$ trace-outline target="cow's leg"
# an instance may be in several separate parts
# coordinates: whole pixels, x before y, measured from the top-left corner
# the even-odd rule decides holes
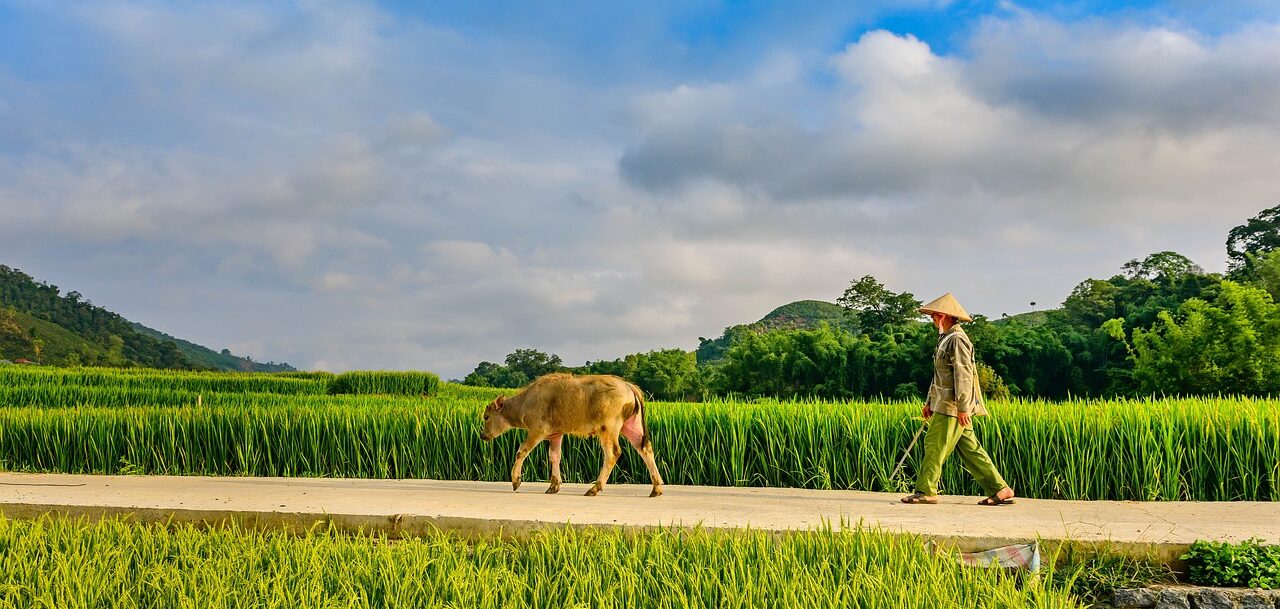
[[[650,474],[653,487],[650,497],[660,496],[663,492],[663,482],[657,467],[652,442],[642,446],[643,436],[643,431],[635,417],[631,417],[623,427],[622,432],[630,442],[633,447],[644,461]]]
[[[549,437],[549,458],[551,471],[550,474],[550,485],[546,493],[549,494],[556,494],[560,489],[562,480],[560,471],[561,451],[563,435],[556,434]]]
[[[530,432],[526,439],[522,444],[517,452],[511,472],[511,479],[514,490],[518,490],[521,483],[521,475],[523,463],[528,454],[547,436],[541,434],[537,434]]]
[[[604,431],[599,435],[603,456],[603,463],[599,476],[593,485],[584,495],[593,497],[603,490],[612,470],[621,454],[621,447],[618,441],[618,429]]]

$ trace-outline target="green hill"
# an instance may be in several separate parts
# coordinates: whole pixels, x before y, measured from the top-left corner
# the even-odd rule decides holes
[[[251,371],[288,371],[294,369],[287,364],[259,363],[233,355],[226,351],[220,353],[132,322],[115,313],[94,305],[76,291],[63,292],[56,286],[38,281],[19,270],[0,264],[0,360],[26,359],[52,365],[68,365],[143,366],[160,368],[208,369]]]
[[[699,338],[700,343],[696,353],[698,363],[703,364],[721,359],[728,348],[740,337],[748,333],[756,333],[782,329],[812,329],[825,322],[834,327],[854,328],[853,320],[841,306],[828,302],[813,300],[802,300],[778,307],[756,322],[727,327],[720,337],[713,339]]]
[[[851,326],[851,320],[843,307],[832,303],[814,300],[803,300],[790,303],[775,309],[754,324],[766,329],[809,329],[814,328],[824,321],[834,327]]]
[[[180,351],[190,359],[197,367],[233,371],[260,372],[282,372],[295,371],[295,368],[286,363],[269,362],[265,363],[256,362],[249,358],[235,355],[225,349],[221,352],[181,339],[172,336],[157,330],[132,322],[134,328],[144,334],[163,341],[170,341],[175,343]]]

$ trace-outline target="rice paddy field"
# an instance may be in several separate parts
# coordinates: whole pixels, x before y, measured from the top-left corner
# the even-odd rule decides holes
[[[548,529],[518,541],[467,541],[443,532],[403,541],[320,530],[301,536],[233,529],[202,531],[188,526],[139,525],[116,519],[97,521],[60,519],[8,520],[0,517],[0,551],[6,568],[0,570],[0,608],[278,607],[282,608],[557,607],[699,607],[736,608],[781,607],[945,608],[950,607],[1063,608],[1080,606],[1056,577],[1024,578],[998,570],[963,568],[948,556],[932,554],[917,540],[862,530],[814,532],[777,537],[758,532],[661,531],[630,534],[613,530]]]
[[[11,471],[256,476],[300,476],[506,481],[522,432],[512,431],[489,444],[478,437],[482,406],[503,391],[441,383],[430,373],[256,374],[53,368],[0,367],[0,467]],[[1141,400],[1016,401],[991,405],[992,416],[977,420],[979,436],[1004,474],[1024,497],[1076,499],[1234,501],[1280,501],[1280,400],[1220,397],[1214,398]],[[922,451],[918,446],[900,477],[891,480],[893,466],[921,423],[915,403],[756,400],[748,402],[650,403],[647,413],[661,472],[671,485],[764,486],[893,491],[905,489]],[[601,457],[596,441],[572,438],[565,441],[564,481],[587,482],[597,474]],[[613,482],[648,483],[643,463],[628,448],[615,471]],[[945,493],[977,494],[979,490],[952,459],[942,478]],[[538,449],[525,464],[525,480],[546,479],[546,448]]]
[[[0,517],[0,609],[22,607],[836,607],[1077,607],[1100,599],[1121,582],[1134,585],[1168,575],[1157,564],[1085,557],[1047,557],[1040,575],[962,567],[946,553],[934,554],[919,538],[861,529],[774,534],[753,531],[550,529],[515,539],[467,539],[442,531],[404,540],[320,529],[301,535],[230,528],[206,530],[178,524],[142,524],[119,518],[11,520]],[[255,374],[0,367],[0,469],[32,472],[506,480],[522,432],[511,432],[488,444],[479,439],[481,410],[495,396],[514,392],[441,383],[433,374],[392,372]],[[1045,498],[1232,501],[1280,501],[1280,403],[1272,400],[1224,398],[996,403],[977,424],[979,436],[1021,496]],[[649,404],[646,410],[661,472],[671,484],[898,491],[907,488],[921,451],[918,447],[899,478],[889,477],[899,455],[921,424],[916,403],[752,400]],[[595,440],[568,439],[562,465],[567,483],[593,480],[601,459]],[[648,483],[643,462],[627,449],[612,481]],[[944,492],[974,494],[978,491],[953,459],[944,473]],[[525,465],[525,480],[546,479],[546,450],[538,449]]]

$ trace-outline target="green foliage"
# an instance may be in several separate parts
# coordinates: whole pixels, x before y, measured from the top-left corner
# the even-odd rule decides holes
[[[0,519],[0,547],[5,548],[5,569],[0,570],[0,605],[11,607],[92,607],[130,609],[161,607],[415,608],[424,607],[586,607],[640,609],[663,607],[858,607],[866,609],[929,607],[1075,608],[1079,605],[1063,590],[1022,581],[1000,570],[963,568],[949,556],[932,554],[921,540],[859,528],[774,535],[763,531],[661,529],[639,532],[607,528],[555,527],[522,535],[473,541],[452,533],[430,530],[421,536],[393,540],[379,534],[345,534],[321,527],[300,535],[240,528],[203,530],[193,524],[141,525],[119,517],[100,520],[45,517],[33,520]]]
[[[533,349],[518,349],[505,357],[505,366],[513,372],[522,374],[531,379],[535,379],[543,375],[564,370],[564,365],[559,355],[549,354]]]
[[[1140,261],[1136,259],[1131,260],[1122,267],[1126,277],[1132,280],[1143,279],[1153,281],[1168,281],[1177,279],[1187,275],[1201,275],[1205,273],[1204,269],[1182,254],[1170,251],[1162,251],[1148,256]]]
[[[980,389],[986,400],[1006,401],[1012,397],[1010,391],[1003,380],[995,371],[992,367],[982,363],[977,363],[977,369]]]
[[[712,339],[699,337],[699,346],[696,352],[698,365],[714,364],[720,362],[729,348],[747,336],[772,330],[794,330],[799,329],[812,330],[825,323],[834,328],[856,331],[858,327],[856,318],[841,306],[827,302],[812,300],[803,300],[790,303],[773,310],[758,321],[751,324],[726,327],[720,338]]]
[[[1221,284],[1217,297],[1211,302],[1195,298],[1188,300],[1179,308],[1177,317],[1167,312],[1160,312],[1158,324],[1149,330],[1134,329],[1132,341],[1133,376],[1144,391],[1187,395],[1199,393],[1265,394],[1280,392],[1280,307],[1275,304],[1268,293],[1258,287],[1226,281]],[[1113,322],[1109,327],[1114,334],[1117,328]]]
[[[856,315],[862,330],[869,333],[881,331],[888,326],[900,325],[919,317],[917,310],[922,304],[910,293],[893,293],[871,275],[866,275],[852,283],[836,302]]]
[[[1244,224],[1234,228],[1229,232],[1226,245],[1229,259],[1229,269],[1233,278],[1239,280],[1245,280],[1251,278],[1254,272],[1251,256],[1258,256],[1280,249],[1280,205],[1262,211]]]
[[[520,388],[542,375],[566,370],[559,355],[549,354],[533,349],[518,349],[506,357],[504,365],[488,362],[481,362],[472,373],[468,374],[462,381],[466,384],[481,387]]]
[[[1267,589],[1280,589],[1280,546],[1263,545],[1257,540],[1249,540],[1239,544],[1220,542],[1196,541],[1182,558],[1187,561],[1191,584],[1225,587],[1243,587]]]
[[[916,383],[900,383],[894,390],[891,396],[893,400],[899,401],[910,402],[923,401],[923,395]]]
[[[514,371],[502,365],[486,361],[478,364],[475,370],[463,379],[463,383],[478,387],[519,388],[534,380],[522,372]]]
[[[1116,315],[1118,306],[1117,300],[1120,295],[1120,288],[1113,282],[1095,279],[1087,279],[1076,286],[1062,304],[1062,313],[1068,322],[1081,326],[1094,327]]]
[[[636,384],[651,397],[661,400],[687,400],[700,399],[704,391],[704,372],[698,368],[695,353],[677,349],[664,349],[628,355],[624,358],[608,361],[588,362],[585,366],[571,370],[578,374],[610,374],[622,377]]]
[[[775,331],[749,335],[728,350],[719,371],[717,392],[784,397],[806,395],[826,397],[846,397],[854,395],[854,380],[849,375],[852,370],[848,363],[849,354],[866,341],[846,332],[834,330],[825,324],[814,330]]]
[[[1275,302],[1280,302],[1280,248],[1262,255],[1253,258],[1253,265],[1255,284],[1269,293]]]
[[[352,371],[337,375],[330,383],[328,389],[330,394],[375,395],[396,395],[427,396],[435,393],[440,385],[439,377],[433,373],[417,371]]]
[[[432,398],[252,392],[242,378],[322,385],[322,381],[239,374],[179,373],[193,378],[130,386],[129,377],[149,377],[141,371],[113,371],[124,385],[70,385],[52,381],[46,369],[2,367],[0,385],[0,467],[8,470],[116,474],[126,462],[134,472],[181,475],[312,476],[499,481],[509,479],[511,458],[524,435],[516,431],[487,444],[479,439],[480,412],[501,390],[444,384]],[[1016,401],[990,404],[993,415],[976,420],[984,445],[1022,496],[1036,498],[1139,500],[1280,500],[1280,402],[1238,398],[1049,403]],[[919,402],[758,401],[651,402],[647,411],[660,470],[669,484],[901,490],[890,471],[918,426]],[[598,442],[571,437],[564,442],[564,481],[579,484],[595,478],[601,461]],[[648,472],[639,456],[625,450],[614,473],[617,483],[648,483]],[[943,471],[942,486],[951,494],[979,494],[976,483],[954,462]],[[546,450],[541,448],[530,455],[526,471],[540,477],[547,473]],[[907,460],[908,478],[922,456],[918,449]],[[219,376],[229,379],[224,391],[208,391]],[[75,371],[54,371],[76,378]]]

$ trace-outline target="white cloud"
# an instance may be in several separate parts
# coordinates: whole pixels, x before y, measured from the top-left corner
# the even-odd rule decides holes
[[[970,309],[995,315],[1061,299],[1078,279],[1114,273],[1126,259],[1165,249],[1182,250],[1207,268],[1219,268],[1225,231],[1277,199],[1273,178],[1280,168],[1280,29],[1264,23],[1213,37],[1173,27],[1060,22],[1024,11],[984,21],[958,53],[943,55],[910,35],[875,30],[830,53],[796,39],[759,52],[753,64],[722,78],[651,78],[610,86],[568,73],[522,42],[485,40],[358,4],[173,6],[127,3],[77,5],[75,18],[100,54],[90,79],[53,86],[0,71],[0,214],[5,262],[88,294],[97,302],[176,335],[306,367],[430,368],[458,378],[482,359],[496,361],[518,346],[553,350],[573,362],[695,342],[794,299],[834,299],[853,278],[869,273],[924,298],[952,289]]]

